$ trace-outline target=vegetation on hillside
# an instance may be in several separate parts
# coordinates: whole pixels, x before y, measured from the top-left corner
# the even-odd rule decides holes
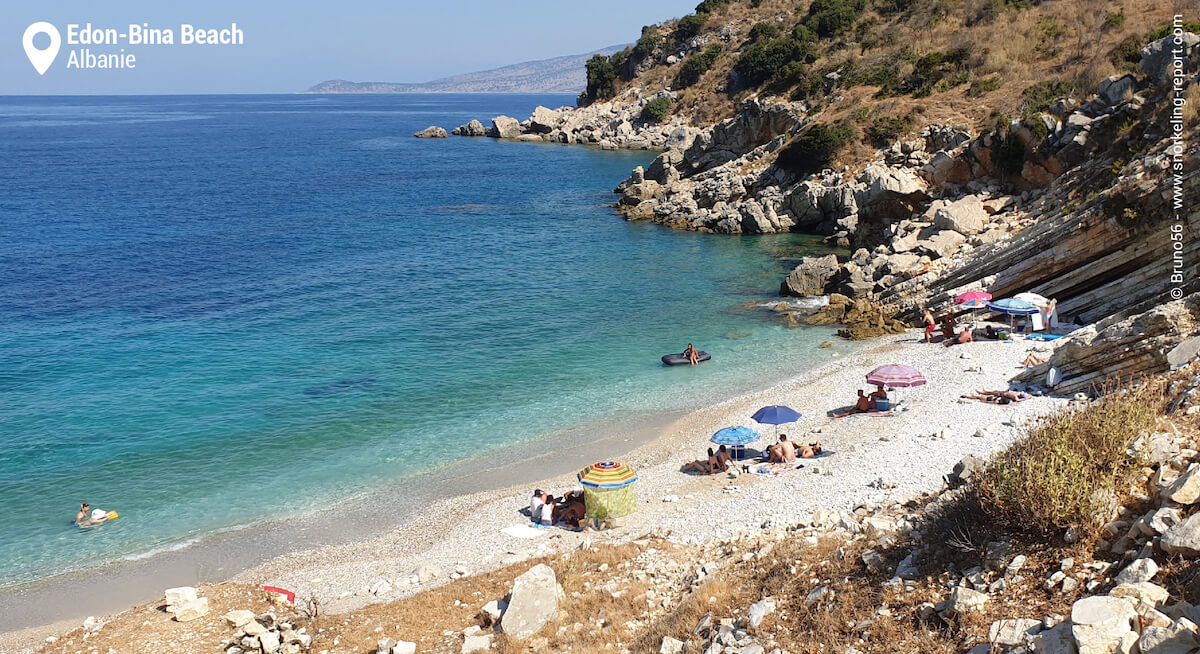
[[[865,146],[878,147],[918,126],[905,120],[917,109],[924,110],[926,122],[946,122],[988,129],[999,115],[1020,118],[1036,133],[1044,128],[1036,118],[1060,97],[1092,93],[1099,81],[1112,74],[1135,71],[1142,45],[1167,33],[1171,10],[1164,6],[1148,7],[1134,0],[1060,0],[1052,3],[1039,0],[702,0],[692,13],[661,25],[644,27],[636,44],[622,52],[588,61],[588,88],[580,97],[581,105],[611,97],[634,85],[646,93],[670,88],[679,94],[672,111],[702,125],[730,117],[739,103],[753,97],[770,96],[804,102],[820,124],[857,123],[855,134],[832,155],[864,153]],[[851,120],[849,114],[865,103],[871,105],[869,121]],[[1185,28],[1200,31],[1200,25],[1186,24]]]

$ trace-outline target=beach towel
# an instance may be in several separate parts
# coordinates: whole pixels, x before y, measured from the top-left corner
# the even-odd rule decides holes
[[[531,539],[543,536],[547,531],[544,529],[539,529],[530,525],[515,525],[501,529],[502,533],[513,537],[525,539]]]
[[[1047,341],[1055,340],[1060,338],[1064,335],[1058,334],[1037,333],[1026,336],[1026,340]]]
[[[835,452],[827,450],[823,450],[822,452],[814,457],[806,458],[797,458],[795,462],[789,463],[773,463],[766,462],[765,457],[763,463],[755,465],[756,467],[760,467],[764,465],[768,465],[789,467],[793,467],[804,462],[827,457],[832,455]]]

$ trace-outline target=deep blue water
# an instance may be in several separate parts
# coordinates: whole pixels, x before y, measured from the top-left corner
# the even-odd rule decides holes
[[[827,330],[789,330],[736,306],[775,295],[788,261],[815,246],[801,236],[717,237],[628,223],[612,214],[610,189],[654,154],[475,139],[417,140],[410,134],[433,123],[447,127],[503,113],[523,117],[537,104],[568,105],[569,96],[417,96],[0,97],[0,508],[0,585],[145,551],[210,532],[301,512],[383,484],[397,484],[456,455],[446,443],[462,438],[478,451],[535,438],[556,429],[701,404],[810,367]],[[68,525],[79,501],[122,512],[121,520],[86,534]],[[690,341],[714,354],[714,360],[695,369],[664,369],[657,357]]]

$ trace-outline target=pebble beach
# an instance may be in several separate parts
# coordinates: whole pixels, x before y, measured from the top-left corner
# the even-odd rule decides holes
[[[985,458],[1003,449],[1024,433],[1033,419],[1067,405],[1066,398],[1039,397],[999,407],[959,398],[978,389],[1005,389],[1029,351],[1048,352],[1052,345],[1031,341],[982,341],[948,348],[922,342],[916,329],[906,334],[880,338],[870,347],[778,385],[690,413],[667,427],[657,438],[630,451],[610,454],[638,470],[638,510],[612,529],[587,534],[560,528],[542,529],[535,538],[520,538],[504,533],[505,528],[529,523],[521,513],[534,486],[527,484],[446,499],[431,506],[420,518],[383,536],[350,545],[291,553],[240,574],[235,581],[284,586],[303,596],[315,595],[330,612],[355,609],[370,602],[394,599],[458,577],[577,547],[582,541],[623,542],[653,532],[682,543],[698,543],[762,529],[772,524],[804,522],[852,510],[857,506],[901,502],[940,488],[954,464],[969,454]],[[705,455],[709,436],[722,427],[746,424],[774,441],[774,427],[757,425],[749,418],[760,406],[783,403],[803,413],[802,420],[779,428],[797,442],[819,442],[834,455],[801,462],[804,466],[775,476],[753,474],[696,476],[679,472],[684,463]],[[870,369],[890,362],[911,365],[921,371],[930,383],[892,394],[903,408],[893,416],[860,415],[834,419],[829,413],[852,403],[856,389],[870,390],[863,377]],[[560,475],[534,484],[558,496],[578,485],[573,475]],[[534,468],[549,462],[527,461]]]

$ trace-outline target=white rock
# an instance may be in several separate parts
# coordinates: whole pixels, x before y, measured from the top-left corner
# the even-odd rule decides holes
[[[435,565],[431,563],[423,563],[416,569],[415,574],[420,584],[424,584],[442,575],[441,570]]]
[[[1196,503],[1200,498],[1200,463],[1191,463],[1186,471],[1161,493],[1164,498],[1177,503],[1188,505]]]
[[[168,607],[168,611],[174,615],[176,621],[181,622],[186,622],[194,620],[207,615],[209,608],[209,599],[202,597],[186,601],[180,604],[175,604]]]
[[[683,642],[668,636],[663,638],[659,652],[661,654],[683,654],[685,645]]]
[[[1121,583],[1109,591],[1109,595],[1114,598],[1127,597],[1144,601],[1153,606],[1162,605],[1169,597],[1169,592],[1164,588],[1148,581],[1132,583]]]
[[[255,618],[255,614],[251,611],[245,610],[231,610],[221,617],[228,622],[233,628],[241,628]]]
[[[1071,629],[1080,654],[1112,654],[1125,635],[1131,633],[1137,623],[1137,615],[1130,603],[1119,598],[1104,596],[1093,596],[1078,600],[1072,605]]]
[[[489,635],[480,635],[470,636],[465,638],[461,649],[461,654],[470,654],[474,652],[480,652],[490,650],[492,637],[489,633]]]
[[[979,609],[987,602],[988,596],[984,593],[980,592],[964,587],[956,587],[952,592],[948,601],[947,608],[956,613],[964,613]]]
[[[1042,624],[1040,620],[1020,618],[1014,619],[1000,620],[992,623],[989,630],[989,643],[1005,646],[1017,646],[1029,641],[1042,630]]]
[[[1195,556],[1200,555],[1200,514],[1194,514],[1185,520],[1171,528],[1161,537],[1160,544],[1163,550],[1170,554],[1177,554],[1185,556]]]
[[[1114,580],[1116,584],[1131,584],[1141,582],[1146,582],[1153,578],[1157,573],[1159,568],[1155,561],[1150,558],[1141,558],[1134,561],[1121,571]]]
[[[510,637],[519,640],[527,638],[535,634],[558,615],[558,597],[556,577],[553,569],[543,564],[538,564],[520,576],[515,580],[508,607],[504,612],[501,622],[501,630]]]
[[[165,598],[167,606],[183,604],[188,601],[198,599],[198,592],[196,588],[188,586],[183,587],[171,588],[165,590]]]
[[[762,623],[766,616],[774,612],[776,608],[776,602],[770,598],[764,598],[749,607],[748,613],[751,626],[757,627]]]

